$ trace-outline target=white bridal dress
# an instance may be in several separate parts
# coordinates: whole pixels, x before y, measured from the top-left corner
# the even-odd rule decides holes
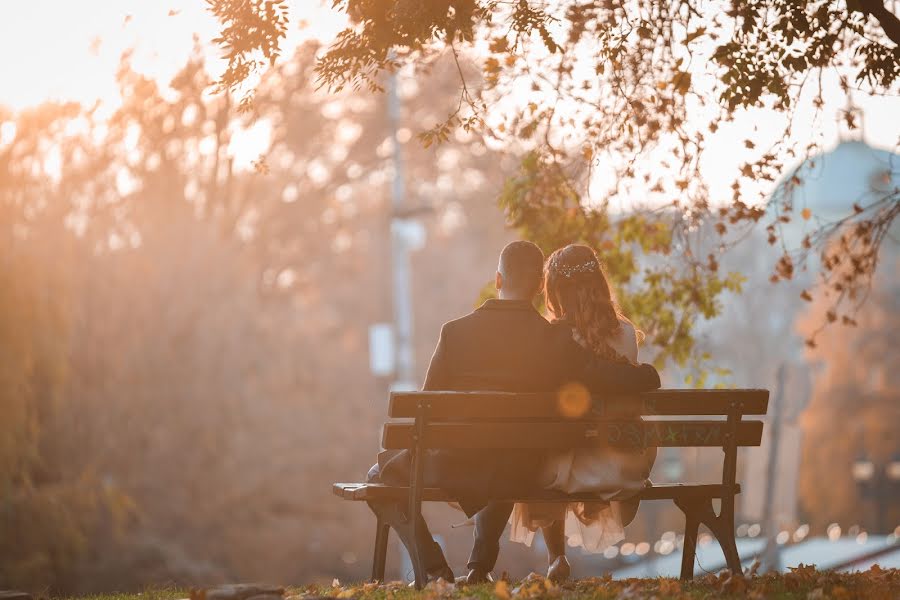
[[[542,480],[545,488],[569,493],[602,492],[600,496],[608,499],[618,495],[615,501],[596,502],[548,503],[516,504],[510,518],[511,530],[510,539],[530,546],[537,529],[563,519],[568,545],[572,547],[582,546],[588,552],[597,553],[624,539],[624,515],[630,522],[636,507],[623,507],[628,490],[638,491],[645,485],[656,456],[656,448],[637,450],[599,447],[595,448],[579,448],[560,452],[549,457],[542,471]],[[632,324],[623,320],[620,324],[620,335],[609,342],[616,351],[636,364],[638,351],[638,334]],[[611,485],[622,486],[617,489],[610,490]]]

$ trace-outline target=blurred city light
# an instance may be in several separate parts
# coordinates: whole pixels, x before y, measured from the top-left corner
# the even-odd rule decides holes
[[[832,523],[827,527],[826,532],[827,536],[829,540],[834,541],[838,540],[841,536],[842,531],[840,526],[836,523]]]

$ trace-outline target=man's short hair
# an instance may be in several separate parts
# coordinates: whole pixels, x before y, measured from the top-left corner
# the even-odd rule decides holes
[[[503,278],[504,286],[519,293],[527,293],[532,291],[536,293],[540,290],[544,260],[544,256],[540,248],[534,243],[527,241],[515,241],[506,245],[501,253],[498,268]]]

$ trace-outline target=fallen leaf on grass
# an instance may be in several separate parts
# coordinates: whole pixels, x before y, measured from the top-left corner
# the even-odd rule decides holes
[[[830,594],[831,597],[837,600],[848,600],[852,596],[848,589],[842,586],[838,585],[831,589]]]
[[[678,580],[670,579],[661,579],[659,587],[659,593],[663,595],[677,595],[681,593],[682,589],[680,582]]]
[[[457,589],[455,583],[450,583],[443,579],[438,579],[429,582],[425,587],[425,593],[424,597],[430,599],[448,597],[452,596]]]
[[[551,580],[536,573],[532,572],[512,592],[512,597],[525,599],[532,598],[542,598],[554,596],[559,593],[558,587]]]

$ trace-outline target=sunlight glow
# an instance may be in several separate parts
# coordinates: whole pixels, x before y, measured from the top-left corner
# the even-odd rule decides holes
[[[0,106],[16,111],[47,101],[76,101],[86,105],[101,101],[97,116],[109,115],[121,102],[115,75],[126,53],[133,69],[157,81],[164,95],[169,92],[167,84],[192,54],[201,53],[213,78],[225,68],[218,49],[211,41],[219,32],[219,25],[200,0],[175,0],[151,3],[139,0],[83,0],[79,2],[48,0],[38,3],[18,3],[0,10],[0,52],[19,59],[0,61]],[[857,95],[854,99],[862,111],[862,129],[850,134],[840,122],[843,100],[836,73],[830,72],[821,79],[826,104],[817,110],[812,104],[812,88],[797,106],[791,140],[801,147],[814,140],[825,151],[852,134],[875,147],[891,149],[900,141],[900,121],[895,116],[895,98]],[[725,203],[731,199],[731,185],[741,164],[756,157],[779,138],[788,116],[774,110],[756,109],[745,112],[707,137],[707,147],[700,164],[714,204]],[[346,16],[331,7],[331,2],[289,0],[291,24],[282,48],[282,63],[304,40],[317,39],[327,44],[346,23]],[[256,124],[236,133],[228,149],[237,169],[249,169],[267,151],[271,136],[271,126]],[[669,204],[674,200],[634,185],[610,205],[612,212]],[[611,171],[599,155],[589,185],[588,203],[604,201],[612,184]],[[642,168],[652,173],[668,171],[661,164],[670,149],[662,148],[644,155]],[[326,115],[336,116],[360,108],[352,103],[367,103],[366,97],[356,97],[349,104],[334,102],[324,105]],[[412,95],[421,84],[409,69],[402,69],[399,84],[401,96]],[[511,100],[503,100],[488,113],[488,126],[498,127]],[[0,146],[8,144],[15,135],[15,125],[3,122],[0,126]],[[772,182],[751,182],[749,186],[761,201],[772,188]],[[697,66],[693,82],[702,89],[708,76],[703,65]],[[339,128],[339,137],[348,143],[359,135],[353,127]],[[416,131],[404,127],[398,132],[401,142],[413,144]],[[197,118],[197,107],[188,107],[181,120],[187,126]],[[695,114],[701,123],[715,106],[697,107]],[[389,139],[378,147],[378,156],[386,157],[390,152]],[[206,142],[199,152],[206,154],[214,150],[214,141]],[[699,54],[712,42],[700,40],[694,43]],[[560,106],[560,115],[574,113],[575,107]],[[755,139],[755,150],[744,146],[749,137]],[[341,149],[330,157],[341,163]],[[786,159],[788,166],[801,160]]]
[[[120,102],[115,76],[123,53],[131,51],[131,62],[135,70],[159,82],[165,90],[167,84],[197,48],[202,54],[212,75],[217,76],[224,68],[219,49],[211,43],[219,32],[219,25],[201,0],[171,0],[164,2],[148,2],[144,0],[45,0],[41,2],[6,3],[0,10],[0,53],[6,57],[17,57],[0,61],[0,105],[17,110],[46,101],[75,101],[89,106],[98,100],[114,109]],[[307,0],[289,0],[291,25],[282,47],[282,57],[290,56],[298,44],[309,39],[329,40],[345,25],[345,16],[330,8],[331,4]]]
[[[234,159],[234,169],[239,170],[248,170],[252,168],[252,163],[265,154],[271,144],[272,132],[272,122],[267,119],[258,119],[248,127],[235,130],[232,134],[231,142],[228,147],[228,155]]]
[[[10,144],[15,138],[17,131],[16,123],[10,121],[0,124],[0,146],[4,146]]]

